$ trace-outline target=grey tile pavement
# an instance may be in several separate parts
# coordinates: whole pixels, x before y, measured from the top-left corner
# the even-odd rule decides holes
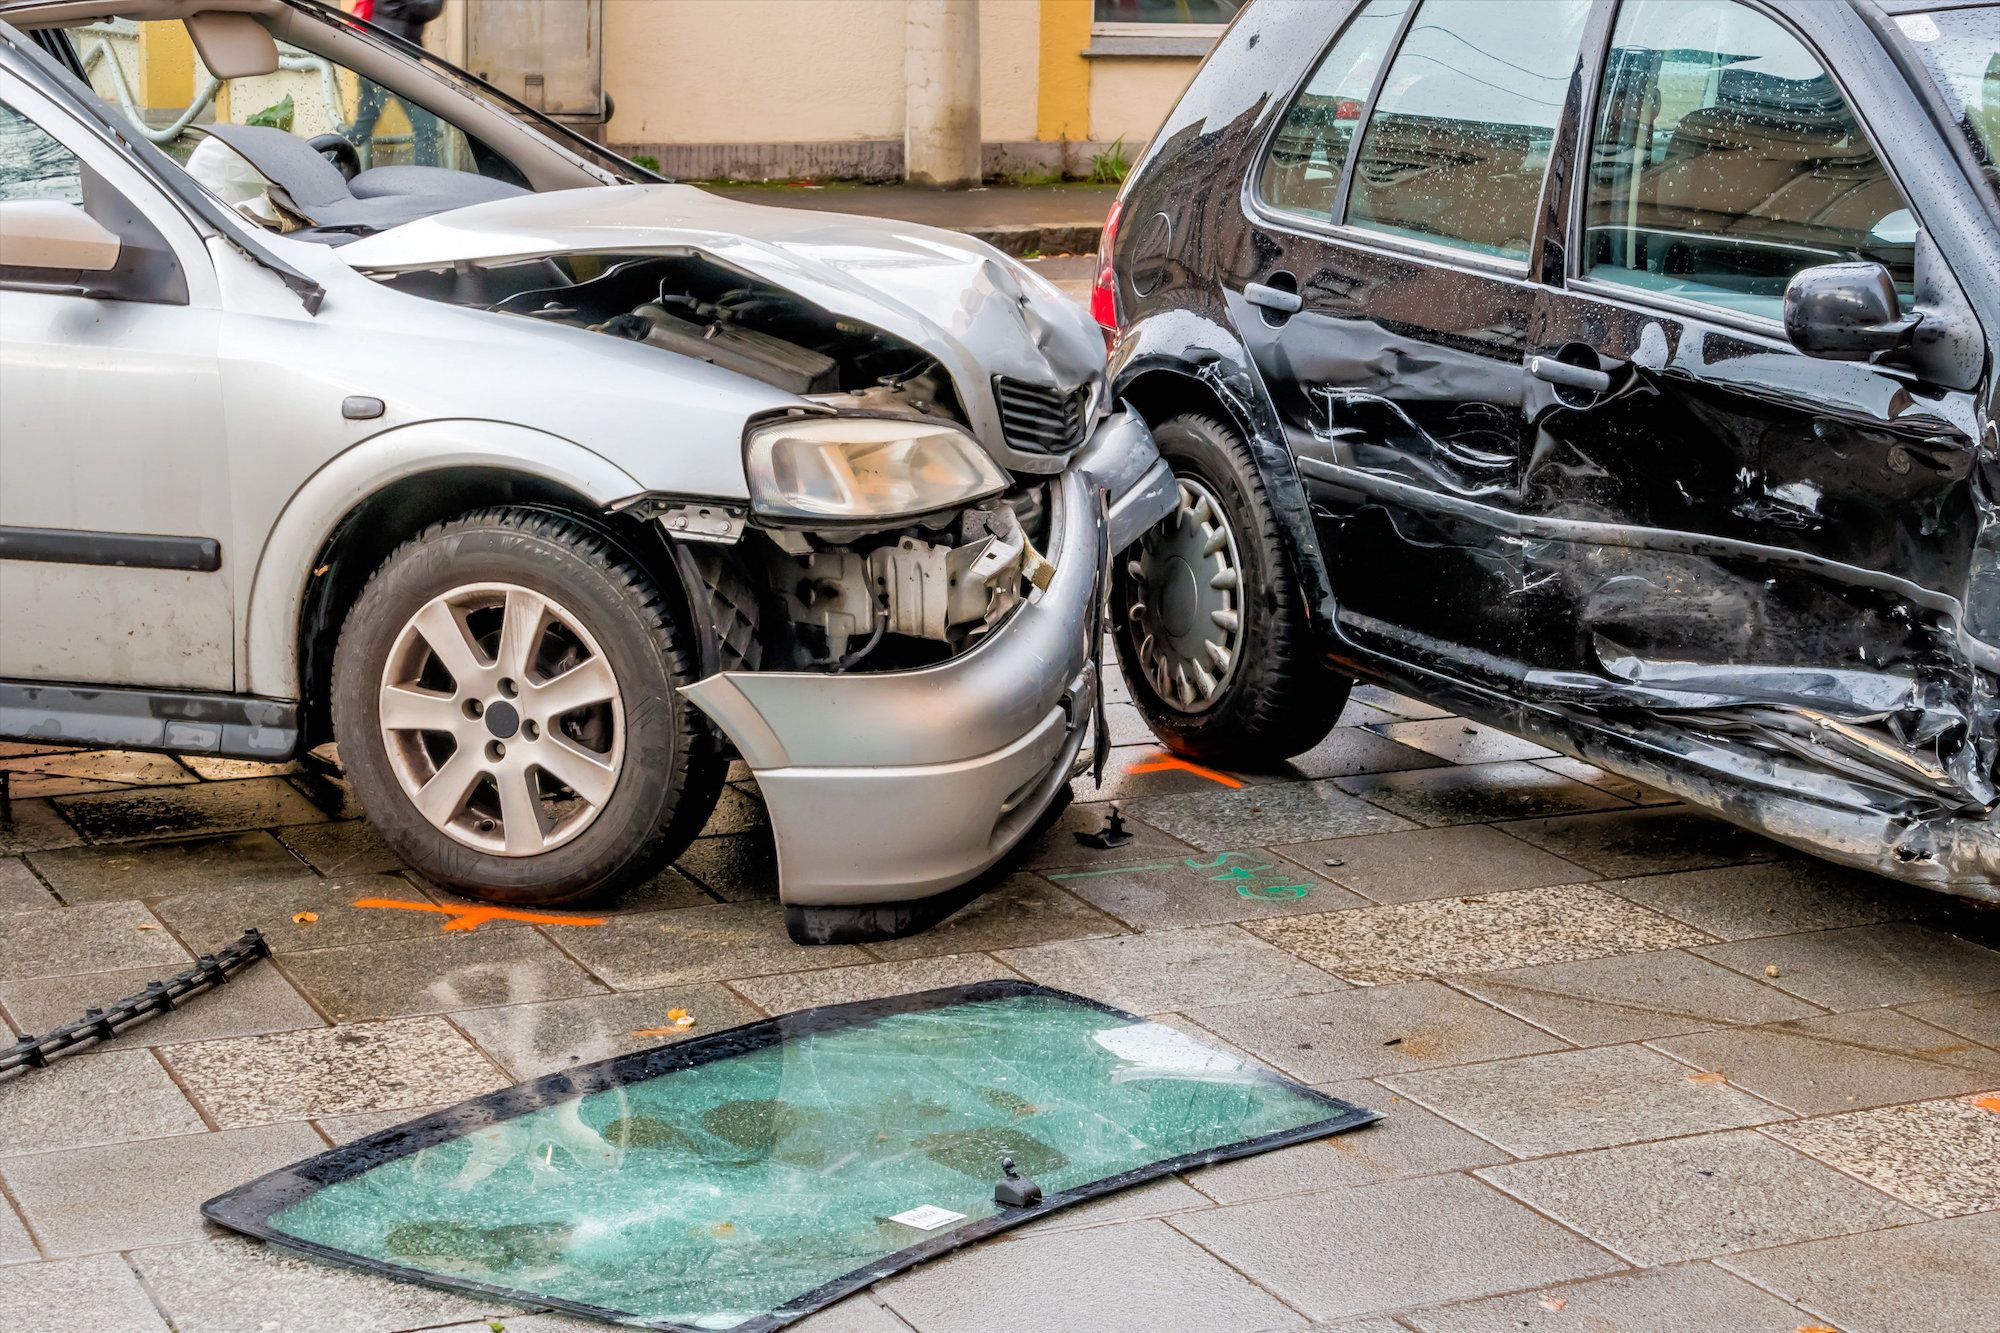
[[[937,930],[897,943],[806,951],[784,937],[769,838],[746,772],[675,870],[586,912],[604,926],[496,921],[445,931],[457,899],[407,878],[339,783],[251,766],[67,753],[16,770],[119,788],[18,797],[0,811],[0,1012],[30,1028],[131,989],[258,924],[279,956],[175,1014],[0,1087],[0,1324],[114,1330],[485,1330],[495,1316],[513,1333],[576,1333],[590,1324],[321,1266],[204,1230],[192,1202],[262,1170],[523,1078],[801,1008],[1023,973],[1114,1002],[1386,1114],[1364,1130],[1164,1178],[1057,1214],[860,1293],[798,1326],[819,1333],[977,1328],[1100,1329],[1590,1330],[1960,1328],[1995,1303],[2000,985],[1988,972],[1993,931],[1921,893],[1776,851],[1631,782],[1379,690],[1360,690],[1334,733],[1285,771],[1228,775],[1175,762],[1116,708],[1111,787],[1091,789],[1017,859],[1012,879]],[[1117,799],[1136,839],[1110,852],[1079,844]],[[417,910],[354,907],[362,897],[405,902]],[[42,758],[0,745],[0,762]]]

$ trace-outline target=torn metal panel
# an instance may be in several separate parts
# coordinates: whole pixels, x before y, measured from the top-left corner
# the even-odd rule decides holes
[[[267,1241],[379,1273],[649,1328],[763,1333],[912,1265],[1069,1205],[1152,1178],[1358,1127],[1377,1115],[1273,1075],[1172,1029],[1057,990],[1000,981],[803,1012],[546,1076],[376,1134],[267,1176],[204,1204],[209,1219]]]

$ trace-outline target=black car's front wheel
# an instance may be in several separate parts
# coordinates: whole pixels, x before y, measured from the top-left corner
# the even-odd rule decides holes
[[[716,803],[725,766],[713,733],[676,690],[696,678],[689,638],[649,576],[603,536],[564,517],[528,510],[500,508],[426,529],[390,556],[349,611],[336,652],[331,705],[341,758],[363,807],[391,846],[415,871],[469,896],[502,903],[551,904],[574,901],[653,873],[694,836]]]
[[[1177,509],[1119,558],[1113,585],[1118,659],[1135,701],[1159,738],[1175,752],[1207,762],[1244,767],[1268,766],[1312,748],[1333,728],[1347,700],[1351,681],[1328,668],[1312,649],[1304,613],[1263,484],[1246,445],[1231,427],[1210,415],[1191,414],[1168,419],[1154,429],[1156,443],[1179,483]]]

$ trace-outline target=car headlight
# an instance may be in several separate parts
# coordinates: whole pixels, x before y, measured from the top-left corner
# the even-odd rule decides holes
[[[1006,476],[966,432],[947,424],[883,417],[812,416],[781,419],[753,428],[747,438],[746,462],[753,512],[761,518],[787,524],[834,523],[905,519],[963,507],[1006,489]]]

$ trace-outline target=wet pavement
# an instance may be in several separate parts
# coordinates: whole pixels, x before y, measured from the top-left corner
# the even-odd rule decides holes
[[[0,829],[0,1013],[15,1031],[45,1028],[140,987],[256,924],[276,958],[111,1043],[0,1082],[0,1320],[11,1332],[445,1329],[539,1333],[594,1325],[310,1263],[218,1232],[197,1215],[199,1201],[275,1167],[435,1107],[541,1073],[673,1039],[669,1010],[686,1009],[698,1034],[806,1006],[1014,975],[1152,1015],[1387,1116],[1349,1135],[1171,1177],[1061,1213],[880,1284],[799,1325],[815,1333],[986,1330],[1768,1330],[1968,1330],[2000,1310],[2000,958],[1993,915],[1808,860],[1586,766],[1378,689],[1359,690],[1338,731],[1284,774],[1219,774],[1167,757],[1114,685],[1112,765],[994,892],[936,930],[896,943],[804,950],[784,938],[761,807],[742,771],[702,840],[657,879],[561,925],[498,917],[411,880],[332,783],[289,768],[0,746],[11,801]],[[1137,838],[1108,853],[1074,839],[1099,823],[1115,796]]]

